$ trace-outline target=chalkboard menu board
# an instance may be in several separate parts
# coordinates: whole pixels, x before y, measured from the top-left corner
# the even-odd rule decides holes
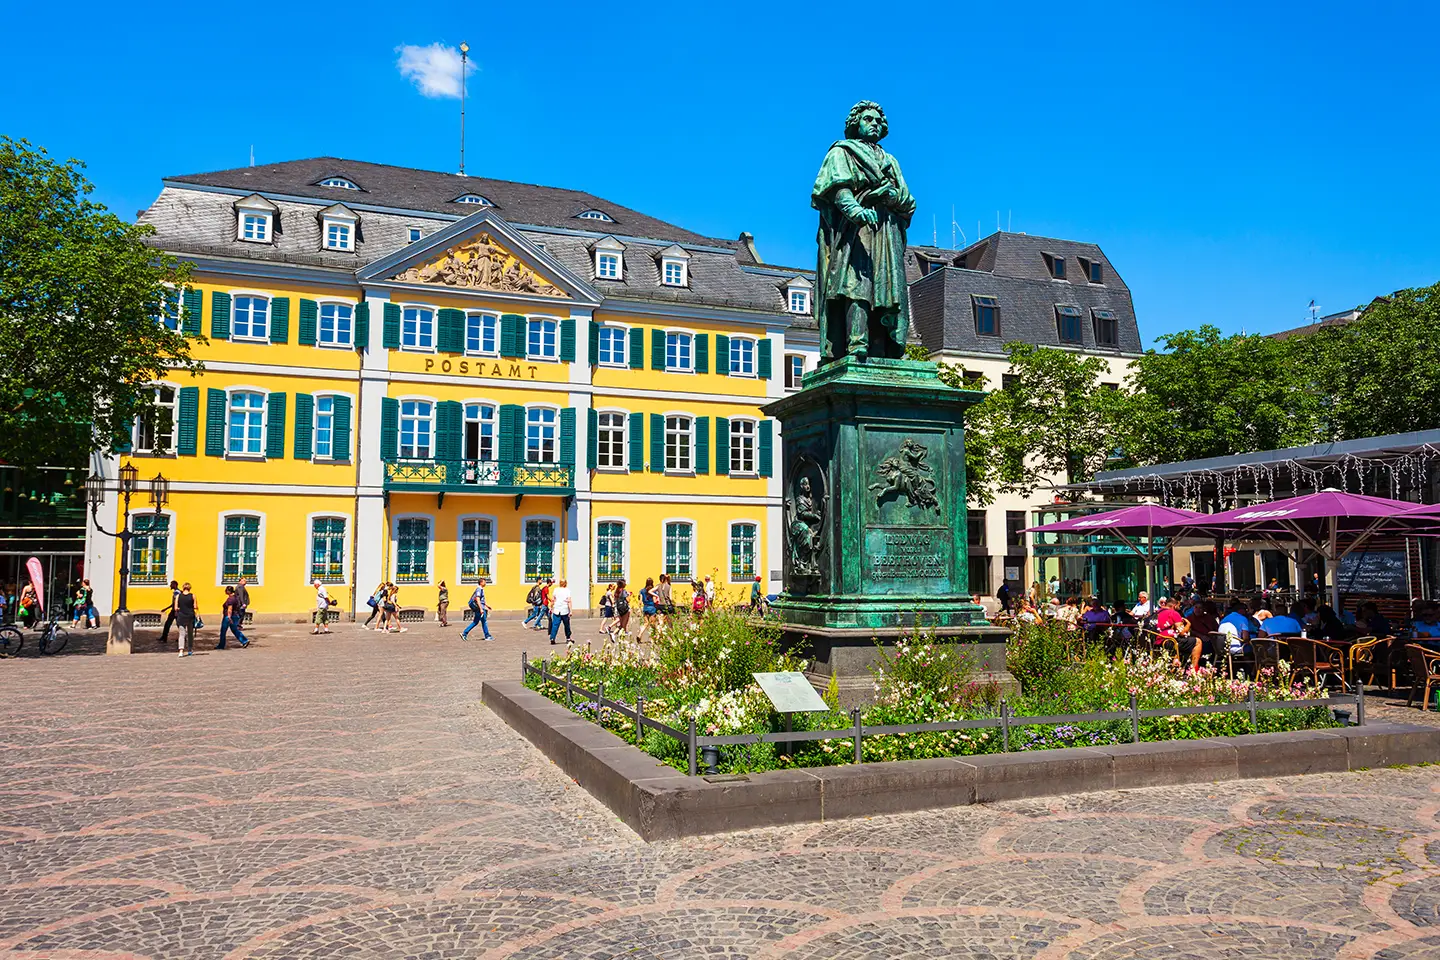
[[[1409,587],[1406,554],[1404,550],[1385,550],[1365,551],[1361,550],[1341,558],[1337,580],[1342,593],[1409,596]]]

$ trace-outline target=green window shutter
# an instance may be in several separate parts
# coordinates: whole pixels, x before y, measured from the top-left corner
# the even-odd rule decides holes
[[[282,392],[270,392],[267,399],[267,426],[266,457],[270,459],[283,459],[285,455],[286,414],[287,410],[286,394]]]
[[[354,346],[359,349],[368,348],[369,340],[369,326],[370,316],[369,301],[362,301],[357,304],[355,311]]]
[[[694,426],[695,447],[694,452],[694,467],[697,474],[709,474],[710,430],[710,417],[700,417],[695,419]]]
[[[525,355],[525,330],[526,322],[523,316],[512,314],[506,314],[501,316],[501,356],[509,358],[519,358]]]
[[[299,307],[297,335],[299,344],[312,346],[316,345],[317,337],[318,304],[314,300],[301,298]]]
[[[597,320],[589,320],[588,335],[589,362],[592,367],[598,364],[598,357],[600,325]]]
[[[381,401],[381,426],[380,453],[382,461],[393,461],[397,458],[398,446],[398,434],[399,400],[385,396]]]
[[[112,444],[114,452],[123,454],[130,453],[132,449],[132,434],[126,434],[115,438]]]
[[[455,401],[443,401],[437,404],[436,417],[435,457],[436,461],[459,461],[463,450],[462,438],[463,430],[463,405]]]
[[[694,367],[696,373],[705,374],[709,372],[709,336],[705,334],[699,334],[694,337]]]
[[[629,346],[630,350],[629,365],[631,369],[644,369],[644,332],[642,327],[632,327],[629,332],[630,340]]]
[[[198,336],[202,334],[202,321],[203,295],[202,291],[192,288],[187,288],[184,293],[181,332],[188,336]]]
[[[522,405],[507,404],[501,406],[499,413],[499,437],[498,448],[500,460],[506,462],[518,462],[523,460],[524,452],[523,432],[524,428],[524,409]]]
[[[588,470],[596,470],[598,463],[598,411],[592,407],[587,410],[587,452],[586,465]]]
[[[559,462],[574,469],[576,460],[576,411],[573,407],[560,410],[559,455]]]
[[[293,457],[298,460],[308,460],[312,458],[314,399],[312,395],[297,392],[295,408],[295,425],[293,447]]]
[[[766,419],[759,423],[758,463],[760,476],[768,478],[772,476],[773,468],[772,464],[773,456],[773,420]]]
[[[715,474],[728,476],[730,463],[729,442],[729,423],[728,418],[721,417],[716,419],[715,436]]]
[[[757,376],[762,379],[769,379],[772,375],[772,343],[768,336],[763,336],[758,340],[757,355]]]
[[[230,332],[231,306],[231,296],[227,293],[216,291],[212,293],[211,322],[211,339],[227,340]]]
[[[225,439],[227,415],[226,407],[227,399],[225,390],[207,387],[206,398],[206,424],[205,451],[207,456],[216,457],[224,457],[226,444]]]
[[[386,302],[383,308],[383,323],[382,344],[387,349],[398,349],[400,344],[401,310],[398,304]]]
[[[179,388],[178,396],[177,455],[194,456],[197,451],[199,399],[199,387],[190,386]]]
[[[651,369],[662,371],[666,369],[666,332],[656,328],[652,331],[651,342]]]
[[[575,363],[576,353],[576,325],[573,317],[560,321],[560,329],[559,358],[561,362]]]
[[[650,472],[663,472],[665,465],[665,420],[662,414],[650,414]]]
[[[716,355],[715,370],[717,375],[728,376],[730,371],[729,346],[729,336],[722,334],[716,334]]]
[[[271,309],[269,339],[271,343],[288,343],[289,329],[290,298],[278,297],[271,300]]]
[[[332,461],[349,461],[351,457],[351,398],[347,396],[335,396],[333,401],[332,452]]]
[[[629,459],[628,467],[631,472],[643,472],[645,463],[644,432],[645,417],[643,413],[636,412],[629,415],[628,455]]]
[[[437,315],[437,348],[439,352],[461,354],[465,353],[465,315],[461,310],[450,308],[441,308]]]

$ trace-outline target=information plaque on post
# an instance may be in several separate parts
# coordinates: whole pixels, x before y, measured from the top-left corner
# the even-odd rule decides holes
[[[831,709],[801,672],[776,672],[772,673],[757,673],[751,674],[770,700],[776,711],[785,714],[804,712],[827,712]]]

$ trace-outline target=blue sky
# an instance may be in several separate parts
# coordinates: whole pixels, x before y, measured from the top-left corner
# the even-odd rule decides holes
[[[772,263],[811,264],[815,226],[807,195],[820,159],[855,99],[878,99],[890,114],[890,139],[919,204],[910,240],[949,243],[951,214],[969,240],[1007,224],[1019,231],[1099,242],[1131,287],[1145,339],[1207,321],[1230,330],[1271,331],[1302,323],[1310,299],[1331,313],[1395,289],[1439,281],[1440,80],[1433,63],[1438,7],[1423,3],[995,4],[828,4],[679,4],[316,5],[256,3],[129,6],[78,0],[59,17],[44,4],[7,4],[8,68],[0,82],[0,131],[86,161],[100,200],[128,218],[154,199],[162,176],[243,166],[253,143],[257,163],[328,154],[442,170],[457,165],[458,101],[424,94],[398,67],[400,46],[469,41],[478,69],[469,79],[468,171],[476,175],[582,188],[704,233],[731,238],[748,229]]]

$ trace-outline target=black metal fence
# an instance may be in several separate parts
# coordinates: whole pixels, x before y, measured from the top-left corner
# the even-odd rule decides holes
[[[851,709],[851,726],[842,729],[774,732],[717,736],[697,736],[695,717],[689,717],[688,730],[682,730],[644,715],[644,698],[638,698],[635,707],[605,697],[603,680],[596,691],[587,690],[573,682],[573,666],[564,675],[550,674],[547,660],[541,660],[538,668],[522,651],[522,682],[533,674],[545,682],[565,685],[567,707],[573,708],[577,696],[584,702],[596,702],[597,718],[601,709],[608,709],[636,722],[636,743],[642,739],[645,727],[677,740],[688,752],[689,776],[696,776],[703,760],[706,774],[716,774],[719,746],[767,743],[789,744],[817,740],[852,740],[855,764],[863,763],[863,739],[867,737],[928,732],[999,729],[1003,752],[1009,753],[1011,728],[1122,720],[1129,720],[1132,742],[1140,742],[1140,720],[1176,716],[1248,712],[1252,729],[1259,730],[1259,712],[1265,710],[1354,705],[1354,725],[1366,724],[1364,686],[1358,683],[1354,694],[1343,693],[1323,699],[1280,701],[1256,701],[1252,684],[1247,701],[1179,707],[1139,709],[1136,695],[1131,694],[1129,708],[1121,711],[1032,716],[1011,714],[1008,702],[1002,698],[998,717],[913,724],[862,725],[859,708]]]

